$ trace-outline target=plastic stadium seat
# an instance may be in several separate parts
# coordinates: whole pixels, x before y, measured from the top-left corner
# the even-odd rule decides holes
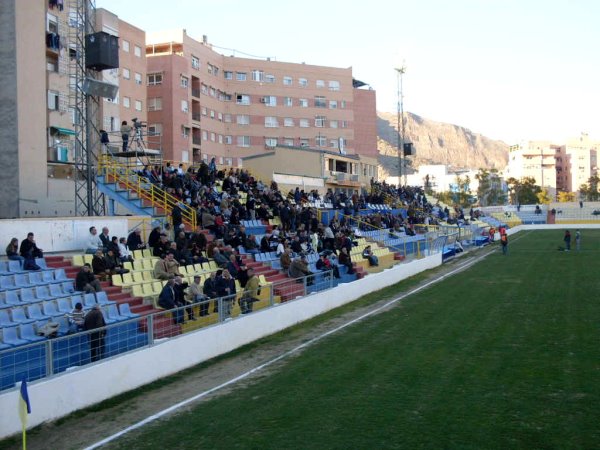
[[[54,298],[69,297],[71,293],[67,293],[63,292],[60,284],[51,284],[50,283],[49,288],[50,296],[51,294]]]
[[[132,252],[134,260],[139,259],[143,259],[143,251],[141,250],[135,250]]]
[[[18,288],[22,288],[31,287],[32,285],[30,284],[28,274],[24,273],[20,273],[14,275],[15,286]]]
[[[70,299],[66,298],[61,298],[57,300],[57,311],[61,313],[63,315],[71,312],[73,308],[72,307]]]
[[[24,345],[30,342],[19,338],[17,332],[17,327],[8,327],[3,329],[3,343],[12,346],[10,347],[15,347],[20,345]]]
[[[129,303],[121,303],[119,306],[119,313],[124,317],[126,317],[130,319],[133,319],[140,316],[139,314],[133,313],[129,307]]]
[[[142,272],[142,273],[144,281],[152,281],[153,279],[152,273],[148,271],[146,271]]]
[[[33,286],[38,285],[42,285],[46,284],[42,277],[42,273],[46,273],[45,272],[35,271],[34,272],[30,272],[28,275],[29,280],[29,284]]]
[[[57,308],[57,304],[53,301],[50,301],[42,303],[43,313],[45,316],[54,317],[64,316],[65,313],[58,310]]]
[[[33,324],[24,324],[18,327],[18,331],[21,339],[31,342],[37,342],[46,340],[46,337],[36,335]]]
[[[27,309],[28,310],[28,314],[30,319],[35,319],[36,321],[41,320],[49,319],[50,317],[44,314],[40,305],[41,304],[32,304],[34,305],[29,305]]]
[[[68,318],[64,316],[62,317],[58,317],[54,320],[59,324],[58,333],[60,335],[64,335],[68,334],[70,330]]]
[[[73,260],[72,262],[74,266],[78,266],[80,267],[84,265],[84,259],[83,255],[75,255],[73,256]]]
[[[3,260],[1,261],[0,262],[0,275],[7,275],[11,273],[8,270],[8,261]]]
[[[13,322],[10,317],[8,311],[3,309],[4,310],[0,310],[0,327],[8,327],[15,326],[18,324],[14,322]]]
[[[50,284],[55,282],[54,273],[54,271],[43,271],[41,275],[42,275],[42,278],[45,283],[46,284]]]
[[[27,289],[21,289],[20,292],[20,298],[22,303],[27,303],[29,304],[44,301],[40,299],[39,299],[35,296],[35,292],[34,289],[30,288],[25,288]]]
[[[144,281],[143,275],[141,271],[140,273],[139,271],[137,272],[133,272],[132,275],[134,284],[135,283],[143,283]]]
[[[105,291],[101,291],[96,293],[96,300],[98,304],[103,305],[101,306],[114,304],[117,302],[109,300],[107,295]]]
[[[20,324],[25,323],[31,323],[35,321],[35,319],[28,318],[26,317],[24,309],[19,307],[16,307],[12,309],[12,321]]]
[[[54,269],[50,269],[47,265],[45,258],[35,258],[35,263],[43,270],[52,270]]]
[[[111,277],[113,287],[114,286],[123,286],[123,282],[121,274],[113,274]]]
[[[48,300],[53,299],[55,298],[51,295],[49,290],[47,286],[39,286],[35,288],[36,296],[39,299]]]
[[[69,311],[70,311],[76,307],[74,306],[78,303],[81,303],[83,306],[84,302],[83,295],[81,294],[75,294],[70,297],[70,307]],[[66,300],[69,301],[68,297]]]
[[[5,301],[7,305],[16,306],[22,305],[24,303],[22,303],[16,290],[11,290],[13,291],[6,291],[5,296]]]
[[[71,294],[75,293],[75,288],[72,281],[70,279],[69,281],[63,282],[61,285],[63,292],[67,293],[71,295]]]
[[[21,262],[16,260],[9,260],[8,263],[8,270],[12,273],[25,273],[28,272],[24,270],[23,271]]]
[[[84,298],[83,305],[85,309],[90,309],[92,308],[97,304],[95,296],[93,293],[86,293],[85,295],[84,293]]]
[[[0,277],[0,289],[3,290],[17,289],[17,287],[15,284],[14,276],[12,275],[4,275]]]
[[[152,258],[152,254],[151,250],[147,249],[144,249],[143,252],[143,258],[146,259]]]
[[[63,282],[68,281],[72,281],[66,274],[65,270],[61,268],[54,270],[54,277],[56,281],[60,281]]]
[[[125,316],[120,314],[115,304],[111,304],[107,306],[108,317],[117,321],[123,321],[128,319],[129,318]]]

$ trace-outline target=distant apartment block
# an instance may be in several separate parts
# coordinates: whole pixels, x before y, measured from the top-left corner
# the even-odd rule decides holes
[[[351,154],[377,155],[376,128],[375,91],[356,88],[351,68],[339,68],[243,58],[221,54],[215,51],[205,38],[201,41],[194,40],[183,31],[148,33],[146,51],[148,66],[147,81],[149,131],[161,133],[164,158],[183,162],[216,159],[218,164],[239,165],[243,157],[260,154],[281,146],[319,149]]]

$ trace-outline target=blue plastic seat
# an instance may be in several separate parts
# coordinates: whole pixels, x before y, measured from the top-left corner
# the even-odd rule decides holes
[[[54,277],[56,281],[63,281],[61,282],[68,281],[73,281],[68,277],[67,276],[65,270],[61,268],[54,270]]]
[[[103,306],[106,305],[113,305],[117,303],[108,299],[106,292],[102,291],[96,293],[96,299],[97,303]]]
[[[46,338],[42,336],[36,335],[33,324],[24,324],[18,327],[18,331],[21,339],[31,342],[37,342],[46,340]]]
[[[68,293],[71,295],[75,293],[75,288],[72,281],[67,281],[62,283],[61,284],[61,285],[63,292]]]
[[[60,336],[68,334],[70,330],[68,318],[64,316],[60,317],[58,317],[54,320],[59,324],[58,333]]]
[[[64,316],[65,313],[62,312],[58,310],[57,304],[53,301],[47,301],[42,304],[43,313],[45,316],[54,317]]]
[[[109,304],[107,307],[108,317],[117,321],[123,321],[128,319],[128,317],[121,315],[118,310],[116,305],[114,304]]]
[[[23,270],[22,267],[21,261],[13,260],[9,260],[8,263],[8,270],[12,273],[25,273],[28,271]]]
[[[29,305],[27,309],[28,313],[30,319],[34,319],[36,321],[49,319],[49,316],[45,315],[42,311],[40,304],[31,304],[33,305]]]
[[[0,275],[6,275],[10,274],[10,273],[8,269],[8,261],[2,260],[0,262]]]
[[[0,277],[0,289],[4,290],[17,289],[17,286],[15,285],[14,276],[12,275],[4,275]]]
[[[3,336],[3,343],[14,347],[27,344],[30,342],[19,338],[17,332],[17,327],[6,327],[8,328],[3,328],[2,332]]]
[[[54,275],[54,271],[43,271],[42,273],[42,277],[46,284],[50,284],[55,282]]]
[[[96,304],[96,299],[94,294],[92,293],[85,293],[84,296],[83,305],[85,309],[89,309],[93,308]]]
[[[14,275],[15,286],[18,288],[25,288],[33,286],[30,283],[29,279],[28,274],[24,273],[19,273]]]
[[[7,327],[16,326],[17,324],[11,320],[8,310],[3,309],[1,310],[0,311],[0,327]]]
[[[36,296],[39,299],[45,300],[49,300],[54,298],[50,293],[48,287],[49,286],[39,286],[35,288]]]
[[[61,298],[57,299],[57,311],[61,313],[63,315],[71,312],[73,308],[72,307],[71,303],[70,298]]]
[[[32,271],[34,272],[29,272],[28,276],[29,280],[29,284],[33,286],[42,285],[46,284],[42,277],[42,272],[36,271]]]
[[[14,307],[12,310],[12,321],[19,324],[36,322],[35,321],[35,319],[28,318],[26,317],[24,309],[19,307]]]
[[[47,265],[45,258],[35,258],[35,263],[43,270],[52,270]]]
[[[20,290],[20,294],[21,302],[23,303],[27,303],[29,304],[44,301],[40,299],[39,299],[35,296],[35,292],[33,288],[26,288]]]
[[[119,306],[119,311],[120,315],[121,315],[128,318],[133,318],[140,317],[140,314],[135,313],[131,312],[129,303],[121,303]]]
[[[80,302],[83,306],[84,302],[83,295],[81,294],[73,294],[75,295],[71,295],[70,300],[71,305],[71,309],[74,309],[76,304]]]
[[[105,308],[101,308],[101,309],[106,325],[110,325],[115,323],[119,321],[115,318],[113,318],[109,317],[109,314],[107,309]]]
[[[63,292],[60,284],[50,284],[49,287],[50,295],[56,298],[68,297],[72,294]]]
[[[23,304],[19,298],[18,294],[16,290],[12,290],[10,291],[6,291],[5,296],[5,301],[7,305],[15,306],[19,306]]]

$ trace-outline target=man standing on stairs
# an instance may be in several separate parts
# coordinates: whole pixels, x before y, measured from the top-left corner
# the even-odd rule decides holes
[[[179,205],[180,204],[175,204],[175,205],[172,210],[171,215],[172,223],[173,227],[174,237],[175,239],[177,236],[177,234],[180,230],[180,226],[183,222],[182,215],[182,211]]]
[[[105,338],[106,330],[95,331],[89,334],[91,361],[94,362],[103,358],[105,350]],[[100,305],[96,304],[86,315],[84,319],[84,330],[96,330],[105,327],[106,325],[101,309]]]
[[[260,282],[258,277],[254,273],[254,269],[251,267],[247,269],[248,277],[248,281],[246,282],[244,292],[240,301],[241,314],[247,314],[252,312],[253,308],[253,303],[260,300],[256,297],[260,294]]]

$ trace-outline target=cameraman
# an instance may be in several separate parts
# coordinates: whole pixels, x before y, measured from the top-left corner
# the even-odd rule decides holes
[[[122,151],[125,152],[127,151],[129,139],[132,130],[132,126],[128,125],[127,121],[122,121],[122,124],[120,129],[122,137]]]

